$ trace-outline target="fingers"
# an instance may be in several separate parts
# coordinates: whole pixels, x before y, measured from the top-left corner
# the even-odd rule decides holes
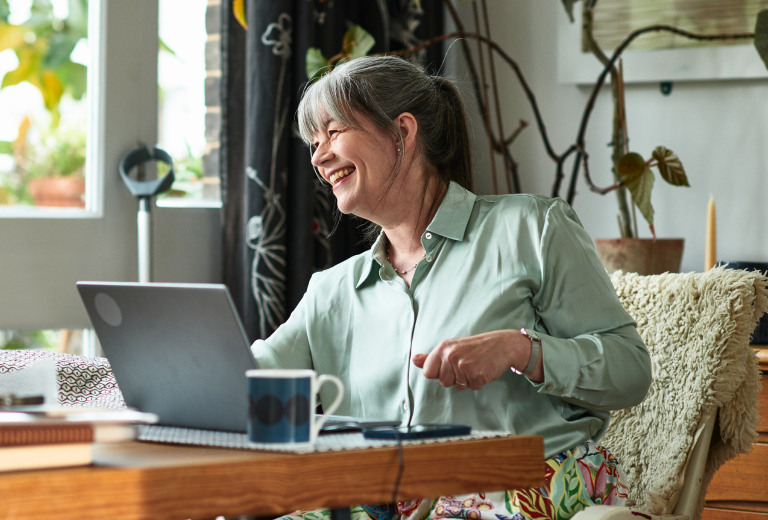
[[[455,345],[447,341],[443,341],[428,355],[420,354],[415,354],[412,359],[413,363],[420,368],[422,368],[424,376],[429,379],[438,379],[442,386],[448,388],[455,385],[457,389],[461,390],[470,388],[467,376],[460,369],[456,361],[458,358],[454,351]]]
[[[427,379],[439,379],[441,364],[440,354],[438,350],[438,347],[425,357],[422,364],[423,374]]]
[[[425,378],[436,379],[446,388],[453,386],[459,390],[469,389],[479,390],[487,384],[497,380],[515,364],[513,341],[520,331],[506,330],[492,332],[461,338],[454,338],[442,341],[428,355],[415,354],[412,359],[415,366],[422,368]]]

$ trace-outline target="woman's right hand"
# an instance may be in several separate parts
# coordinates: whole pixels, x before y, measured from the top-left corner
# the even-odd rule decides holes
[[[454,338],[442,341],[428,354],[415,354],[412,359],[415,366],[423,369],[424,376],[430,379],[438,379],[444,387],[456,386],[460,391],[467,388],[478,390],[487,384],[500,378],[504,373],[512,368],[521,371],[525,368],[530,358],[532,345],[530,340],[518,330],[500,330],[462,338]],[[543,356],[539,356],[536,368],[529,379],[535,382],[543,382]]]

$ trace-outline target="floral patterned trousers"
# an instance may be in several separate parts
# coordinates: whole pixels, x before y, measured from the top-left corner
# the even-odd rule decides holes
[[[526,488],[488,493],[476,493],[459,496],[447,496],[434,499],[421,499],[408,502],[400,502],[395,505],[355,506],[351,508],[352,520],[418,520],[452,518],[478,520],[531,520],[535,519],[558,520],[569,519],[584,508],[594,505],[625,505],[628,492],[625,477],[615,457],[606,449],[589,441],[556,455],[546,461],[544,486],[539,488]],[[296,511],[279,520],[330,520],[330,511],[326,510]]]

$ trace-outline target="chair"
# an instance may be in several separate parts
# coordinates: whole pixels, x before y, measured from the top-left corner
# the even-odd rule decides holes
[[[576,514],[575,520],[699,519],[701,514],[707,487],[717,469],[729,459],[750,451],[759,421],[756,405],[761,383],[756,357],[749,344],[749,337],[759,319],[768,308],[767,280],[759,273],[732,270],[720,266],[705,273],[668,274],[645,276],[617,272],[611,278],[624,307],[634,318],[650,352],[653,368],[653,381],[646,399],[637,406],[612,413],[611,423],[601,443],[612,451],[622,465],[630,486],[629,507],[594,506]]]

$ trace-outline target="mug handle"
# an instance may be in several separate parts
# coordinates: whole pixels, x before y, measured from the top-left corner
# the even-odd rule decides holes
[[[344,392],[344,385],[339,378],[333,375],[326,374],[318,376],[315,392],[317,394],[324,383],[331,382],[335,384],[337,388],[337,394],[334,400],[327,410],[324,410],[323,416],[317,419],[313,426],[313,437],[316,437],[319,433],[322,427],[327,420],[328,416],[334,413],[341,403]]]

